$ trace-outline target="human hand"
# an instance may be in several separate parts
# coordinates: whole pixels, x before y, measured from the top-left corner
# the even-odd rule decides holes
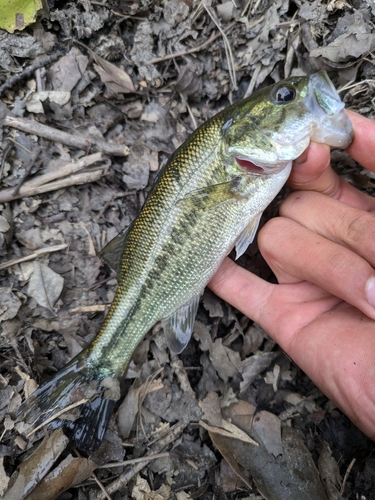
[[[288,184],[295,190],[280,206],[280,217],[269,220],[259,233],[258,244],[262,254],[277,277],[279,285],[271,284],[242,268],[227,258],[209,284],[213,291],[263,327],[272,337],[330,399],[336,403],[358,427],[375,440],[375,199],[357,190],[342,179],[331,169],[329,147],[312,143],[308,149],[295,163]],[[375,122],[348,111],[355,131],[355,139],[346,151],[362,165],[375,172]]]

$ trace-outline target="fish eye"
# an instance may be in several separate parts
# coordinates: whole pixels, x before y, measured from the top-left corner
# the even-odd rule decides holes
[[[290,102],[294,100],[296,96],[296,90],[291,86],[285,84],[275,88],[273,92],[273,97],[276,103],[279,104],[284,104]]]

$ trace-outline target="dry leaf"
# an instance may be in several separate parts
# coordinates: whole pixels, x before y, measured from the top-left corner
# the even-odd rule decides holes
[[[217,372],[224,382],[228,382],[228,379],[238,374],[238,368],[241,362],[239,353],[238,353],[227,347],[222,344],[222,339],[219,338],[215,340],[210,350],[210,359]]]
[[[12,486],[4,496],[2,500],[23,500],[36,486],[50,470],[54,463],[65,449],[69,441],[61,429],[55,431],[46,439],[44,439],[37,449],[20,465],[18,477]],[[42,500],[45,500],[44,495]]]
[[[318,466],[321,477],[322,482],[329,496],[329,500],[343,500],[343,499],[339,492],[342,484],[342,480],[340,472],[339,467],[335,459],[332,455],[332,452],[327,442],[323,440],[323,446],[318,462]]]
[[[282,454],[283,450],[281,440],[281,422],[279,418],[275,415],[267,411],[261,411],[255,415],[253,419],[253,428],[258,435],[261,439],[268,452],[273,454],[276,457],[281,454]]]
[[[258,446],[258,444],[255,440],[251,439],[248,435],[239,428],[233,424],[223,419],[221,425],[221,427],[211,426],[202,421],[198,421],[200,425],[209,432],[211,438],[212,438],[211,434],[215,434],[227,437],[245,442],[252,445]]]
[[[344,34],[338,37],[331,43],[325,47],[320,47],[311,51],[310,54],[311,57],[317,57],[321,56],[331,61],[338,63],[345,62],[348,58],[353,57],[357,58],[364,54],[372,51],[375,46],[375,34],[361,33],[356,34]]]
[[[202,409],[204,413],[202,417],[207,422],[211,425],[216,426],[220,426],[222,423],[222,419],[219,396],[215,391],[210,391],[205,399],[199,402],[199,405]]]
[[[10,478],[7,475],[4,469],[3,465],[4,457],[1,457],[0,460],[0,496],[2,496],[6,489],[8,485],[9,481]]]
[[[243,380],[240,384],[240,391],[244,392],[247,388],[259,374],[269,366],[272,362],[279,354],[274,352],[263,352],[263,353],[254,355],[247,358],[241,362],[240,370]]]
[[[93,55],[97,63],[98,64],[94,64],[94,68],[98,73],[102,81],[106,86],[108,90],[114,93],[131,93],[136,92],[132,81],[128,74],[123,70],[110,62],[107,61],[94,53]]]
[[[18,311],[22,304],[16,295],[12,292],[10,288],[0,287],[0,295],[1,299],[0,306],[0,323],[13,318],[17,315]]]
[[[53,312],[53,307],[60,295],[64,284],[64,279],[47,266],[38,261],[34,261],[34,271],[30,279],[28,287],[28,294],[34,298],[42,306]]]
[[[53,500],[57,499],[64,491],[71,487],[81,483],[87,479],[97,467],[97,464],[93,461],[87,458],[79,457],[75,458],[71,455],[69,455],[50,473],[49,473],[27,497],[26,500]]]

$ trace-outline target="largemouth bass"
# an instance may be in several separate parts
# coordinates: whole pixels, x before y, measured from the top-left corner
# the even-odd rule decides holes
[[[21,407],[19,417],[36,427],[51,419],[65,408],[81,402],[79,418],[73,421],[59,419],[57,423],[69,427],[79,449],[89,451],[97,448],[102,440],[116,401],[120,398],[119,382],[123,379],[135,348],[145,335],[158,321],[162,321],[169,347],[175,352],[181,352],[190,339],[200,296],[204,288],[227,254],[235,247],[237,257],[243,253],[254,237],[263,211],[278,193],[288,178],[293,161],[307,148],[311,140],[342,148],[348,147],[353,137],[352,125],[343,110],[344,106],[326,73],[320,72],[308,77],[292,77],[259,91],[248,98],[225,109],[199,127],[171,157],[159,174],[138,218],[104,250],[104,258],[118,270],[119,285],[112,305],[96,338],[49,381],[36,390]]]

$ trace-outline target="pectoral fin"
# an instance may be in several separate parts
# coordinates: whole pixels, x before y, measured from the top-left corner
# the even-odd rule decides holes
[[[251,244],[255,237],[259,224],[262,214],[262,212],[256,216],[247,226],[242,232],[237,240],[235,247],[236,251],[236,260],[246,251],[247,247]]]
[[[190,302],[181,307],[166,319],[162,320],[162,324],[166,338],[167,344],[171,351],[177,354],[181,353],[189,342],[193,331],[194,323],[199,303],[201,293],[193,298]]]
[[[220,205],[225,202],[232,200],[239,200],[244,198],[239,192],[238,188],[241,181],[241,177],[235,177],[227,182],[216,184],[192,191],[176,202],[178,206],[194,206],[201,207],[204,209],[210,210]]]
[[[134,223],[131,223],[123,232],[119,234],[114,238],[101,250],[100,255],[103,261],[107,264],[119,274],[120,274],[121,264],[122,258],[126,244],[127,239],[130,231]]]

